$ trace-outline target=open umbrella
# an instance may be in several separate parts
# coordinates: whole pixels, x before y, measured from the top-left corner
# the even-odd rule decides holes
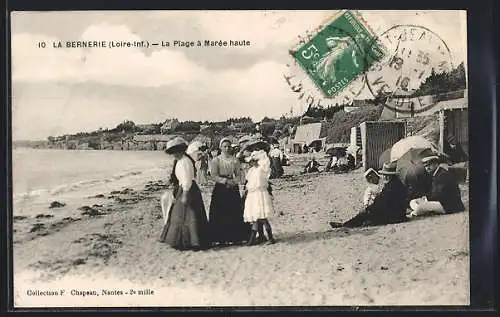
[[[242,136],[238,141],[238,143],[241,143],[239,144],[243,143],[248,142],[252,140],[250,136],[249,135],[246,135]]]
[[[430,187],[431,177],[427,173],[421,161],[425,157],[434,155],[434,152],[430,149],[410,149],[397,160],[397,169],[398,175],[402,182],[408,188],[408,198],[411,199],[418,198],[426,195]]]
[[[270,147],[269,143],[268,143],[264,141],[255,141],[247,143],[243,149],[244,150],[252,152],[253,151],[263,150],[267,152],[269,151]]]
[[[391,147],[382,152],[382,153],[379,157],[379,166],[378,164],[379,169],[382,169],[384,163],[386,163],[390,162],[390,159],[392,147]]]
[[[314,148],[318,147],[321,148],[322,146],[322,140],[318,139],[311,141],[308,145],[309,148]]]
[[[333,156],[339,157],[347,155],[346,154],[346,148],[342,147],[334,147],[327,149],[326,152],[328,155]]]
[[[431,149],[436,150],[436,146],[431,142],[421,136],[411,136],[400,140],[393,145],[391,150],[390,159],[392,162],[397,160],[411,149]]]

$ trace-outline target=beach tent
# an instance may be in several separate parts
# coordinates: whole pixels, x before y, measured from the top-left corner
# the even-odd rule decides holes
[[[397,160],[411,149],[431,149],[437,152],[437,148],[434,144],[423,137],[418,135],[416,136],[411,136],[400,140],[393,145],[391,149],[390,156],[390,161],[395,161]]]

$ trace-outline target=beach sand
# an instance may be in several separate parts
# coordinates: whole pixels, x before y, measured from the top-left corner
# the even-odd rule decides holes
[[[345,221],[359,211],[365,183],[360,169],[346,174],[327,173],[303,175],[299,173],[306,160],[305,154],[292,157],[292,167],[285,167],[285,176],[278,180],[272,180],[277,211],[284,214],[270,219],[277,243],[272,245],[218,247],[205,251],[176,251],[158,241],[163,223],[159,201],[164,185],[155,181],[142,191],[131,190],[97,199],[93,208],[103,214],[58,219],[54,217],[31,217],[14,219],[13,250],[15,307],[88,306],[268,306],[464,305],[469,305],[469,210],[457,214],[427,217],[399,224],[353,229],[330,229],[328,222]],[[205,203],[208,210],[211,190],[210,186],[203,188]],[[464,203],[468,206],[468,184],[461,185]],[[39,291],[54,291],[57,295],[29,295]],[[86,291],[95,291],[97,295],[81,296]],[[47,215],[57,214],[57,209],[47,209]],[[116,290],[107,295],[101,290]]]

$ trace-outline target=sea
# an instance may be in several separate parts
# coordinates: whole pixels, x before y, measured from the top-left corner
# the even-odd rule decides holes
[[[127,188],[138,189],[143,188],[148,181],[166,180],[172,165],[172,160],[162,151],[101,151],[37,149],[18,148],[12,151],[12,187],[13,215],[31,216],[48,211],[51,201],[58,201],[66,204],[70,207],[62,209],[74,209],[80,204],[90,204],[97,201],[89,198],[99,194],[107,195],[111,191]]]

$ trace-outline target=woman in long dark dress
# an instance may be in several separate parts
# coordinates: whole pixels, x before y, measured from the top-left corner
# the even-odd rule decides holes
[[[230,153],[231,141],[225,138],[220,141],[221,154],[212,160],[211,170],[212,172],[211,176],[215,183],[212,195],[209,212],[209,223],[211,242],[224,244],[233,243],[240,243],[244,241],[249,237],[250,227],[243,221],[243,205],[239,190],[239,184],[241,181],[241,168],[238,159]]]
[[[161,234],[160,241],[168,244],[174,248],[180,250],[184,250],[191,249],[196,250],[205,249],[208,245],[208,223],[205,209],[200,190],[195,180],[196,172],[194,161],[190,156],[186,154],[187,142],[179,137],[168,142],[165,152],[173,156],[175,159],[170,181],[173,188],[173,193],[175,200],[169,212],[166,224]]]

